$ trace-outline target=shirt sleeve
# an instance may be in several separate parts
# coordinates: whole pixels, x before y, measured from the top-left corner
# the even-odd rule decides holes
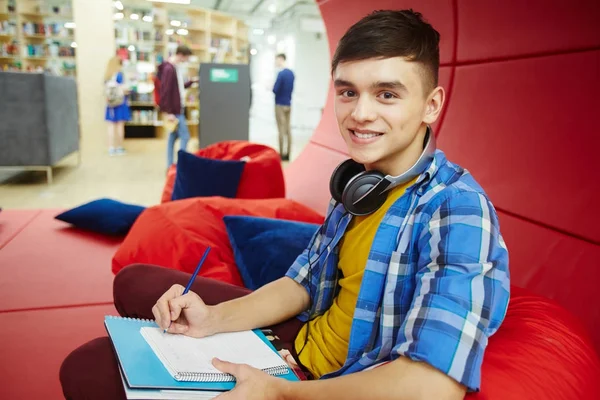
[[[418,241],[419,252],[416,275],[417,284],[409,311],[400,329],[397,344],[391,353],[395,356],[405,356],[414,360],[426,362],[467,387],[468,391],[479,391],[481,377],[481,365],[489,337],[497,331],[505,316],[509,298],[508,252],[499,231],[499,223],[494,208],[483,194],[465,191],[452,195],[433,212]]]

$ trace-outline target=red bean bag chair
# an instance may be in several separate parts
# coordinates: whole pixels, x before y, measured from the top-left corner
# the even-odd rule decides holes
[[[466,400],[537,400],[600,399],[600,362],[590,339],[580,323],[567,310],[550,300],[530,293],[523,289],[511,287],[511,298],[505,320],[498,331],[490,339],[483,361],[481,374],[482,379],[480,392],[467,394]]]
[[[245,141],[223,141],[199,150],[193,154],[202,157],[223,160],[236,160],[247,159],[237,191],[236,198],[254,199],[273,198],[285,198],[285,185],[280,156],[275,150],[270,147]],[[169,168],[160,203],[165,203],[171,201],[176,174],[176,166],[174,165]]]
[[[221,197],[199,197],[169,202],[148,208],[141,213],[112,259],[112,272],[116,273],[126,266],[136,263],[147,263],[192,273],[196,267],[207,246],[211,246],[211,250],[199,273],[202,276],[219,280],[243,287],[243,282],[236,265],[223,217],[227,215],[243,215],[273,218],[312,223],[323,224],[324,217],[311,209],[292,200],[280,198],[276,199],[233,199]]]

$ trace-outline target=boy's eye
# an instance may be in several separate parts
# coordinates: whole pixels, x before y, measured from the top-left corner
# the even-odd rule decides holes
[[[355,96],[355,92],[351,90],[345,90],[342,92],[342,96],[347,97],[353,97]]]
[[[382,92],[382,97],[387,100],[392,99],[396,97],[393,93],[389,92],[384,92],[383,94]]]

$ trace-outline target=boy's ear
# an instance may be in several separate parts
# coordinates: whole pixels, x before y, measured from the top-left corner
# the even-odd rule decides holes
[[[432,91],[427,98],[427,101],[425,109],[425,113],[423,117],[423,122],[430,125],[434,123],[438,118],[441,113],[442,109],[444,105],[445,97],[445,92],[443,87],[439,86],[432,90]]]

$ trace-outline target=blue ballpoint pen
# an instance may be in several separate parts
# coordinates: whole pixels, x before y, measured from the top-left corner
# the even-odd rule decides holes
[[[182,295],[184,295],[188,293],[197,275],[207,256],[212,247],[208,246],[205,251],[200,261],[186,286]],[[163,333],[166,333],[169,328],[171,327],[172,321],[171,321],[169,325],[166,329],[164,329]]]

